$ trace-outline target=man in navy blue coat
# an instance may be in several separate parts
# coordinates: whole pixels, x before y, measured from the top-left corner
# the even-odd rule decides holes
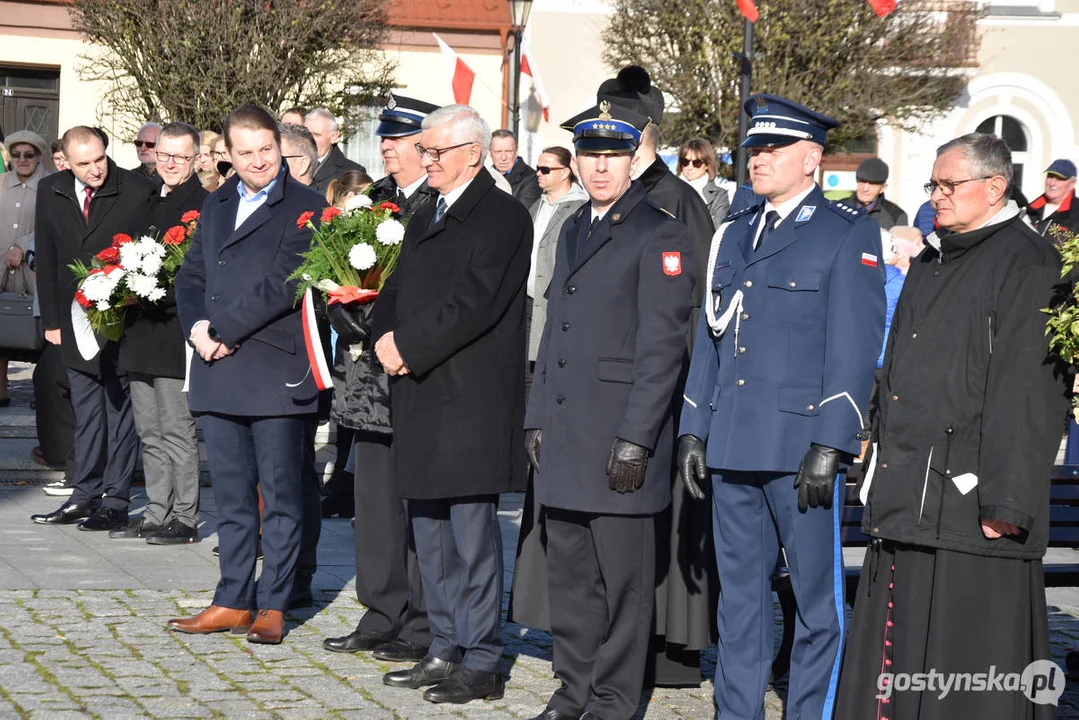
[[[718,607],[718,656],[714,689],[720,718],[764,719],[763,700],[773,657],[773,607],[770,579],[781,544],[790,568],[798,612],[786,709],[789,717],[831,719],[841,653],[844,575],[838,530],[843,484],[835,482],[838,470],[860,452],[863,410],[869,398],[884,325],[884,272],[879,228],[863,213],[827,201],[814,181],[827,133],[838,122],[783,98],[758,94],[745,103],[753,122],[743,145],[750,147],[753,190],[763,201],[729,217],[713,238],[706,295],[685,392],[676,462],[690,495],[703,498],[698,482],[711,480],[713,491],[713,526],[718,572],[723,584]]]
[[[191,362],[189,400],[191,412],[199,414],[213,486],[220,513],[219,534],[221,578],[211,607],[191,618],[170,620],[170,629],[197,634],[245,627],[249,642],[280,643],[284,630],[283,616],[293,584],[301,532],[304,425],[317,408],[317,391],[306,355],[300,314],[295,305],[296,284],[286,282],[311,244],[311,231],[296,222],[302,213],[323,209],[326,200],[290,177],[283,168],[277,123],[265,110],[248,104],[232,111],[225,123],[225,137],[237,175],[206,200],[195,236],[175,285],[182,328],[199,357]],[[260,486],[266,506],[262,518],[263,571],[256,584],[255,569],[260,520],[256,487]]]

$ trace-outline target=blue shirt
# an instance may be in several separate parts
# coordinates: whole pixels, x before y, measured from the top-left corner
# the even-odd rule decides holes
[[[249,196],[247,194],[246,187],[242,181],[237,184],[239,200],[234,228],[238,228],[260,207],[266,202],[268,195],[276,185],[280,176],[278,176],[264,188],[253,195]]]
[[[892,265],[887,265],[885,290],[886,302],[886,312],[884,330],[884,341],[877,362],[877,369],[882,367],[892,320],[905,280],[906,275],[898,268]]]

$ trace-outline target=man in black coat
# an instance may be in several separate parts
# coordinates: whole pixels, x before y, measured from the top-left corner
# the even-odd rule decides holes
[[[492,133],[491,145],[489,153],[495,170],[503,174],[512,188],[512,193],[525,207],[530,209],[540,197],[541,193],[535,169],[529,166],[519,157],[516,137],[509,129],[499,129]]]
[[[115,234],[134,235],[145,227],[154,191],[153,182],[118,167],[107,157],[101,137],[91,128],[77,126],[63,134],[64,151],[72,169],[46,177],[39,185],[36,213],[36,259],[38,294],[46,342],[61,346],[69,377],[71,398],[76,420],[74,489],[68,501],[54,512],[31,516],[35,523],[65,524],[84,519],[78,527],[85,530],[111,530],[127,526],[130,484],[137,454],[137,439],[132,417],[127,378],[116,369],[117,343],[98,338],[100,350],[88,361],[80,352],[73,329],[71,303],[78,284],[69,265],[77,259],[89,266],[92,256],[111,245]]]
[[[384,683],[411,688],[435,685],[423,695],[428,701],[461,703],[480,698],[495,699],[503,697],[501,617],[503,561],[497,511],[498,493],[524,490],[523,433],[525,345],[524,309],[533,227],[526,207],[495,188],[492,177],[482,168],[491,132],[473,108],[453,104],[430,114],[424,121],[420,144],[429,185],[440,193],[436,205],[417,213],[408,224],[399,264],[376,302],[374,322],[377,357],[390,376],[395,474],[400,495],[407,498],[433,641],[426,657],[411,669],[386,674]]]
[[[644,186],[631,182],[631,163],[646,118],[606,102],[562,125],[573,128],[580,178],[591,199],[563,225],[549,296],[548,310],[525,421],[529,457],[537,473],[536,494],[546,513],[551,632],[554,637],[554,672],[561,683],[538,720],[632,717],[638,705],[646,666],[655,594],[655,516],[670,504],[674,431],[673,404],[683,362],[694,284],[692,246],[685,227],[647,201]]]
[[[331,181],[350,171],[367,172],[362,165],[346,158],[337,145],[340,139],[340,134],[337,121],[334,115],[325,108],[315,108],[305,116],[305,126],[310,130],[315,141],[318,155],[318,163],[314,172],[312,185],[313,189],[324,195]]]
[[[869,409],[872,443],[859,495],[865,506],[861,529],[872,538],[864,561],[842,666],[835,717],[842,720],[878,717],[883,706],[891,718],[1005,718],[1015,720],[1053,717],[1054,707],[1030,701],[1047,675],[1036,675],[1030,693],[998,692],[911,692],[890,678],[927,673],[954,677],[953,673],[1023,674],[1035,660],[1051,664],[1042,560],[1049,537],[1049,479],[1069,406],[1064,364],[1050,354],[1042,309],[1052,304],[1060,282],[1059,255],[1024,223],[1008,194],[1013,169],[1011,151],[999,137],[975,132],[940,146],[928,186],[941,230],[931,235],[924,251],[913,260],[890,329],[881,376]],[[1063,689],[1063,673],[1055,668],[1043,690]]]
[[[867,158],[860,163],[856,171],[857,186],[855,191],[837,200],[865,213],[879,225],[881,229],[887,231],[896,226],[905,226],[909,224],[908,215],[901,207],[884,197],[889,175],[889,166],[880,158]]]
[[[356,594],[359,601],[366,609],[352,634],[324,640],[324,648],[338,653],[371,650],[377,659],[394,662],[423,660],[432,641],[417,560],[409,526],[406,503],[400,498],[394,474],[389,379],[371,352],[370,316],[381,298],[372,303],[328,306],[330,318],[340,336],[334,372],[334,413],[340,434],[343,427],[356,430],[353,448],[356,470],[354,478],[347,478],[352,491],[347,500],[354,503],[355,531]],[[373,203],[394,202],[400,209],[399,216],[406,220],[431,208],[439,192],[430,188],[416,148],[424,118],[439,107],[413,98],[391,94],[376,130],[387,175],[375,183],[370,194]]]
[[[183,387],[187,364],[183,334],[172,288],[166,288],[165,296],[157,300],[141,297],[138,305],[127,312],[125,332],[120,341],[119,368],[128,374],[135,425],[142,444],[147,498],[145,512],[125,528],[109,532],[113,539],[143,539],[150,544],[162,545],[194,543],[197,539],[200,464],[195,425]],[[155,152],[161,187],[149,217],[150,232],[167,239],[181,240],[189,230],[183,219],[187,213],[199,213],[207,194],[194,170],[199,147],[199,132],[186,123],[170,123],[161,129]]]
[[[211,606],[194,617],[170,620],[169,628],[190,634],[244,628],[249,642],[277,644],[284,638],[284,612],[292,595],[302,530],[304,445],[307,429],[318,406],[318,393],[306,353],[295,283],[287,281],[312,243],[312,230],[297,223],[304,212],[319,213],[326,200],[290,177],[282,162],[277,122],[262,108],[246,104],[231,111],[223,132],[237,173],[206,200],[193,241],[174,285],[183,330],[199,357],[192,360],[189,376],[189,409],[198,414],[220,517],[218,526],[221,577]],[[255,575],[260,519],[257,486],[264,500],[262,530],[263,570],[256,583]]]

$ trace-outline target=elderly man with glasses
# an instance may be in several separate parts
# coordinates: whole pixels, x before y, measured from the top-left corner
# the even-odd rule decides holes
[[[883,705],[891,718],[935,717],[1020,719],[1042,717],[1038,706],[1018,692],[908,693],[892,676],[920,673],[1022,673],[1031,662],[1051,658],[1042,564],[1048,538],[1049,478],[1069,406],[1063,365],[1050,355],[1042,308],[1052,305],[1062,266],[1055,250],[1024,223],[1009,195],[1013,164],[1008,146],[996,136],[975,133],[940,146],[927,186],[940,226],[911,266],[893,319],[879,384],[869,406],[872,443],[858,496],[866,506],[861,529],[871,538],[863,566],[845,658],[835,717],[852,720],[878,716]]]
[[[496,190],[491,176],[482,169],[492,133],[472,107],[453,104],[430,113],[422,122],[422,132],[415,145],[438,200],[413,216],[407,226],[399,264],[379,295],[374,312],[375,353],[390,379],[394,474],[399,495],[406,497],[433,640],[425,658],[412,668],[386,674],[385,684],[413,688],[435,685],[423,694],[427,701],[456,703],[503,697],[501,611],[503,588],[503,553],[497,515],[499,493],[524,490],[523,437],[525,338],[524,333],[525,289],[533,229],[527,210],[512,197]]]
[[[133,171],[150,179],[156,179],[156,147],[162,127],[158,122],[145,122],[140,128],[134,142],[133,140],[140,163]]]

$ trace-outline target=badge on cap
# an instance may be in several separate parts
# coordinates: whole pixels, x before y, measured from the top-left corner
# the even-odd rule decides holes
[[[804,222],[810,220],[816,210],[816,206],[802,206],[796,218],[795,222]]]
[[[862,253],[861,258],[861,264],[867,266],[875,268],[878,267],[878,258],[876,255],[868,253]]]
[[[397,102],[391,92],[388,96],[387,101],[385,107],[390,110],[394,110],[397,106]]]
[[[680,275],[682,270],[681,265],[681,252],[663,252],[662,257],[664,275],[672,276],[676,276]]]

